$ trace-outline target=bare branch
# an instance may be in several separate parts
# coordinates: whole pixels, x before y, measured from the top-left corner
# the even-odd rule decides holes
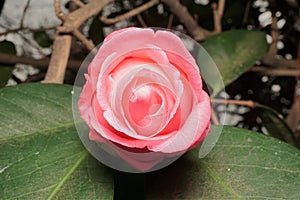
[[[76,28],[73,32],[74,36],[79,40],[91,51],[95,48],[95,46],[93,42],[89,40],[77,29]]]
[[[124,14],[118,16],[114,18],[110,18],[100,17],[98,18],[103,22],[107,24],[113,24],[118,22],[129,18],[137,15],[146,10],[155,5],[160,1],[158,0],[150,0],[150,1],[128,12]]]
[[[142,26],[142,27],[146,28],[144,27],[148,27],[143,18],[139,13],[137,16],[137,18],[139,22]]]
[[[24,21],[25,15],[29,7],[31,0],[28,0],[24,8],[22,18],[21,19],[20,28],[21,30],[24,26]]]
[[[171,12],[175,14],[185,26],[190,34],[197,40],[200,41],[204,40],[211,36],[221,32],[222,28],[221,21],[223,15],[225,4],[225,0],[219,0],[218,6],[215,4],[212,5],[213,9],[214,16],[215,30],[211,31],[205,29],[198,25],[197,23],[188,11],[186,7],[181,4],[179,0],[160,0],[164,3],[170,7]]]
[[[215,125],[219,125],[220,123],[218,118],[217,115],[213,109],[211,115],[212,121]]]
[[[190,34],[197,40],[202,40],[207,37],[207,36],[209,33],[210,32],[206,30],[199,26],[188,11],[187,8],[180,3],[179,0],[160,0],[164,3],[169,6],[170,9],[172,13],[174,13],[185,26]]]
[[[31,65],[37,67],[47,67],[49,64],[50,60],[51,59],[47,57],[40,59],[36,59],[28,57],[12,55],[13,54],[0,53],[0,63],[10,64],[14,64],[18,63]],[[80,66],[82,62],[82,61],[73,60],[69,60],[68,63],[67,67],[71,69],[78,69]]]
[[[272,20],[271,31],[272,42],[269,48],[268,53],[272,55],[276,55],[278,51],[277,48],[277,44],[279,36],[279,31],[277,25],[278,20],[277,17],[274,16]]]
[[[212,5],[214,20],[214,29],[213,33],[216,34],[221,32],[222,30],[222,19],[224,11],[225,5],[225,0],[219,0],[218,6],[216,3],[213,3]]]
[[[258,72],[266,75],[277,76],[290,76],[288,77],[300,76],[300,70],[296,69],[271,69],[267,67],[255,66],[249,69],[251,70],[248,71],[254,72]]]
[[[278,58],[277,56],[270,53],[266,53],[262,58],[261,61],[264,65],[277,68],[296,68],[296,60],[289,60],[281,58]]]
[[[56,26],[54,27],[50,27],[44,28],[34,29],[26,28],[22,27],[22,28],[20,27],[15,29],[11,29],[4,32],[2,32],[1,31],[0,36],[9,34],[10,33],[16,33],[22,31],[38,32],[42,31],[51,30],[56,28]]]
[[[167,29],[171,29],[172,27],[174,16],[174,14],[170,14],[169,17],[167,27]]]
[[[78,0],[72,0],[73,3],[80,7],[83,7],[85,5],[82,1]]]
[[[100,12],[105,5],[113,1],[114,0],[92,0],[80,8],[66,15],[61,12],[59,0],[55,0],[55,7],[56,13],[63,21],[63,26],[57,29],[57,34],[54,41],[53,47],[53,51],[47,73],[44,82],[57,83],[63,83],[65,71],[66,69],[70,52],[72,37],[71,32],[76,36],[86,45],[88,49],[92,49],[93,44],[84,37],[78,30],[78,29],[86,20]]]
[[[226,99],[228,100],[222,99],[212,99],[212,101],[211,99],[212,103],[227,104],[233,104],[242,106],[246,106],[251,108],[255,108],[256,107],[256,103],[254,101],[248,100],[232,100],[228,99],[230,100]]]
[[[246,6],[243,18],[243,20],[242,26],[243,28],[246,23],[248,19],[250,9],[251,5],[251,0],[248,0]]]
[[[65,13],[63,13],[63,11],[61,9],[60,4],[60,0],[54,0],[54,5],[56,16],[63,21],[64,21],[66,17]]]
[[[294,90],[294,98],[290,113],[287,118],[287,123],[289,124],[293,131],[295,131],[297,136],[300,136],[300,76],[299,74],[296,78],[296,82]],[[300,70],[300,35],[299,38],[298,43],[297,56],[296,69],[299,70]]]
[[[68,34],[64,35],[57,35],[55,38],[53,45],[53,49],[49,66],[45,79],[43,82],[46,83],[63,83],[65,72],[67,65],[68,59],[69,57],[71,44],[72,36]]]

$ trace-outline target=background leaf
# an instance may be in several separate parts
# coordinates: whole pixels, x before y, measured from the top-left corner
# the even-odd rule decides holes
[[[265,127],[270,135],[276,138],[287,142],[297,147],[300,144],[298,144],[294,133],[286,122],[283,116],[279,113],[273,109],[267,106],[259,104],[258,105],[257,103],[256,108],[258,115],[262,121],[263,126]]]
[[[265,33],[260,31],[240,30],[232,30],[223,32],[206,40],[202,45],[207,52],[201,50],[198,55],[198,62],[201,68],[201,72],[203,77],[206,82],[213,90],[213,96],[217,94],[224,87],[222,81],[219,76],[218,72],[215,71],[215,64],[219,71],[224,82],[225,86],[232,82],[254,65],[256,61],[260,59],[266,51],[268,46],[265,37]],[[207,53],[212,59],[214,63],[209,59],[207,59]]]
[[[198,149],[193,150],[182,157],[172,165],[160,171],[154,172],[148,175],[147,199],[298,199],[300,194],[300,151],[289,145],[276,139],[243,129],[224,126],[223,131],[218,142],[212,151],[203,159],[198,159]],[[214,126],[212,131],[218,130],[219,127]]]
[[[1,117],[0,130],[0,197],[4,199],[45,199],[48,197],[55,199],[99,199],[99,197],[106,199],[112,199],[113,189],[113,183],[110,170],[91,157],[82,145],[77,135],[72,116],[71,107],[71,94],[72,86],[63,85],[41,84],[25,84],[14,87],[7,87],[0,90],[0,113]]]
[[[51,46],[52,44],[52,42],[48,35],[45,31],[36,31],[38,32],[34,32],[33,35],[34,39],[41,47],[46,48]]]
[[[0,63],[0,88],[5,86],[10,78],[11,78],[13,70],[15,65],[10,64]],[[11,54],[16,55],[16,50],[15,45],[11,42],[7,41],[4,41],[0,42],[0,52],[3,53]]]

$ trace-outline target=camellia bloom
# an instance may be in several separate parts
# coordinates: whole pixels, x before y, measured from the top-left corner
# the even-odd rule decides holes
[[[86,76],[86,83],[83,88],[78,104],[81,118],[86,122],[90,129],[89,139],[110,146],[120,158],[141,171],[146,171],[161,161],[165,157],[179,155],[194,147],[205,138],[210,128],[211,107],[209,95],[202,89],[202,81],[197,64],[178,36],[168,31],[155,31],[149,28],[144,29],[132,27],[116,31],[107,36],[95,57],[90,64]]]

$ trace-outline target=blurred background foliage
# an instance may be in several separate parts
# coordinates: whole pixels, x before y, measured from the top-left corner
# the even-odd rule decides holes
[[[55,35],[56,27],[62,23],[56,16],[53,7],[53,1],[42,0],[38,1],[31,0],[13,1],[0,1],[0,87],[8,86],[28,82],[37,82],[44,79],[52,52],[52,46]],[[288,141],[281,136],[274,136],[295,145],[299,144],[300,133],[299,135],[300,124],[290,124],[286,119],[290,117],[299,117],[300,113],[292,112],[292,107],[298,99],[294,96],[298,93],[296,89],[299,84],[299,75],[284,74],[274,75],[253,70],[248,70],[226,87],[226,92],[221,92],[218,97],[225,97],[238,101],[249,100],[264,106],[251,106],[235,104],[214,104],[214,109],[218,112],[220,120],[228,124],[269,134],[272,129],[293,137],[292,142]],[[299,40],[300,23],[299,12],[299,0],[227,0],[222,21],[222,31],[240,29],[265,31],[267,43],[272,44],[272,30],[279,34],[276,40],[276,58],[292,61],[298,61],[297,52]],[[168,28],[189,34],[179,18],[161,1],[140,14],[109,25],[105,24],[99,17],[114,18],[148,2],[144,0],[117,0],[107,6],[97,15],[86,21],[80,28],[81,32],[96,45],[102,42],[105,36],[114,30],[130,26],[145,27],[157,27]],[[214,29],[214,22],[212,4],[219,2],[215,0],[180,0],[181,4],[187,7],[189,12],[201,27],[210,30]],[[67,84],[73,84],[80,62],[86,57],[89,52],[83,44],[73,39],[71,49],[70,62],[63,81]],[[67,13],[77,8],[72,1],[62,0],[61,5],[62,10]],[[255,65],[269,68],[271,67],[258,60]],[[270,66],[274,69],[290,69],[282,66],[278,62],[278,66]],[[272,21],[275,17],[277,21],[277,28],[272,27]],[[226,110],[227,114],[226,120],[223,115]],[[292,69],[297,68],[293,65]]]

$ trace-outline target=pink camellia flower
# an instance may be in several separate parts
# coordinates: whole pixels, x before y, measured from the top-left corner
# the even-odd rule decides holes
[[[107,36],[95,57],[90,64],[86,76],[86,83],[83,88],[78,104],[81,118],[87,123],[90,129],[89,138],[93,140],[112,147],[118,156],[134,167],[142,171],[146,171],[161,161],[164,156],[180,155],[186,151],[194,147],[205,138],[210,128],[211,106],[209,97],[202,87],[202,81],[198,67],[194,59],[184,45],[179,37],[168,31],[155,31],[149,28],[144,29],[132,27],[116,31]]]

